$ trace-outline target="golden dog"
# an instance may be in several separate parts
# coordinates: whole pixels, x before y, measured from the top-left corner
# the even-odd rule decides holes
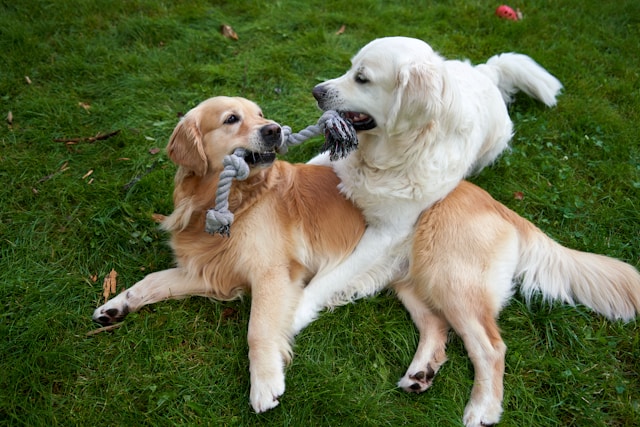
[[[162,227],[171,233],[171,244],[177,264],[175,268],[153,273],[96,310],[92,318],[103,325],[116,322],[145,305],[168,299],[176,299],[194,295],[229,301],[250,290],[252,297],[248,334],[251,385],[250,400],[255,412],[262,412],[278,405],[278,398],[285,390],[284,367],[291,357],[292,325],[295,310],[307,280],[333,268],[350,254],[364,232],[364,223],[360,212],[337,191],[338,179],[330,167],[300,164],[294,165],[276,160],[275,149],[283,140],[279,124],[264,118],[259,106],[243,98],[216,97],[205,101],[187,113],[174,131],[167,148],[169,157],[180,166],[175,177],[174,212],[163,221]],[[251,171],[247,180],[233,182],[228,206],[235,216],[231,237],[205,233],[205,213],[213,204],[224,157],[238,148],[245,148]]]

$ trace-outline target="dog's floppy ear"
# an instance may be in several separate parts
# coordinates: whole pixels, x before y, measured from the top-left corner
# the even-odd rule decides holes
[[[395,97],[389,113],[389,126],[399,131],[403,131],[403,123],[398,122],[400,118],[408,123],[427,122],[437,118],[440,113],[443,101],[442,96],[444,83],[442,74],[439,69],[439,64],[424,62],[414,62],[402,66],[397,74]]]
[[[199,176],[203,176],[207,171],[208,164],[204,148],[202,135],[198,121],[193,117],[187,115],[178,123],[171,136],[167,149],[168,156],[177,164],[195,172]]]

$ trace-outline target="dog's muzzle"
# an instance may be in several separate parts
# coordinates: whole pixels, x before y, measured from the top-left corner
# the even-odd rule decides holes
[[[282,138],[282,128],[277,124],[274,123],[263,126],[259,131],[264,151],[247,151],[245,155],[244,160],[251,166],[265,165],[273,163],[276,158],[276,148],[281,144]]]

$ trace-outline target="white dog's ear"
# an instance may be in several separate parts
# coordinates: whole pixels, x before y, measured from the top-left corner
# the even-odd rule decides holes
[[[414,124],[419,121],[425,124],[439,116],[443,102],[442,96],[443,92],[443,76],[439,64],[427,63],[411,63],[403,66],[398,72],[395,93],[395,98],[389,112],[389,126],[402,132],[403,123]]]
[[[187,115],[178,123],[171,136],[167,149],[168,156],[177,164],[195,172],[199,176],[203,176],[207,171],[208,164],[204,148],[202,135],[198,121],[193,117]]]

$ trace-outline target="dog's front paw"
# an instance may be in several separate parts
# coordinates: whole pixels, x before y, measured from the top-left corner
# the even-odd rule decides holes
[[[501,404],[498,402],[489,402],[485,404],[475,404],[470,401],[465,410],[463,420],[465,427],[484,427],[497,425],[500,420],[502,412]]]
[[[92,317],[94,321],[102,325],[110,325],[122,321],[130,311],[128,305],[120,297],[116,297],[95,310]]]
[[[431,367],[428,363],[425,369],[414,373],[407,372],[403,378],[401,378],[397,385],[407,392],[420,393],[428,389],[431,385],[436,372]]]
[[[255,381],[251,383],[250,399],[252,407],[256,413],[262,413],[279,405],[279,397],[285,392],[285,387],[284,374],[282,377],[268,382],[264,381]]]

